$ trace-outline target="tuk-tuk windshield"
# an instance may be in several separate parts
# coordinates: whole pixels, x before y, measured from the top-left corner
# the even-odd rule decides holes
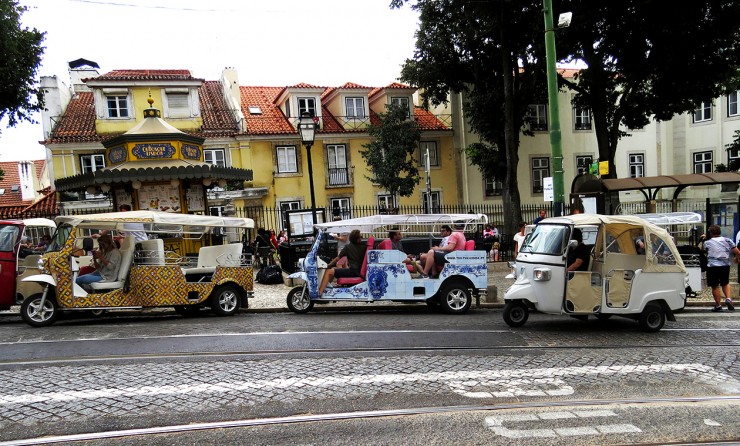
[[[526,244],[522,249],[524,251],[542,254],[561,255],[565,252],[570,231],[568,226],[563,225],[545,224],[541,224],[537,225],[532,233],[529,237]]]
[[[0,227],[0,251],[5,252],[12,252],[17,244],[19,233],[19,227],[15,225],[4,225]]]
[[[65,244],[70,235],[72,230],[72,226],[65,224],[60,224],[46,249],[46,252],[52,252],[59,251]]]

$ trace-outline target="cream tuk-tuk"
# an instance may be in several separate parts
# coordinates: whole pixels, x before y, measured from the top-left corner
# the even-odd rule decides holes
[[[403,263],[408,254],[416,255],[422,253],[407,249],[403,252],[392,249],[387,238],[389,230],[400,230],[404,237],[423,236],[423,253],[427,252],[442,225],[446,224],[453,228],[463,226],[463,231],[474,232],[476,227],[487,222],[487,217],[482,214],[409,214],[405,215],[377,215],[318,224],[314,226],[318,231],[314,244],[305,258],[299,261],[300,271],[289,276],[294,279],[302,279],[304,283],[293,288],[288,294],[287,305],[295,313],[309,312],[315,303],[392,301],[399,302],[419,302],[441,307],[446,313],[461,314],[467,312],[472,302],[472,295],[478,295],[487,289],[486,251],[474,251],[474,241],[468,240],[464,250],[458,250],[446,255],[444,265],[435,265],[439,272],[438,278],[423,278],[415,274],[415,266]],[[327,288],[321,296],[318,291],[321,280],[326,271],[327,262],[317,254],[330,233],[348,233],[355,229],[360,230],[367,248],[360,277],[338,279],[336,286]],[[376,244],[376,239],[384,240]]]
[[[218,315],[232,315],[241,307],[246,308],[253,289],[251,259],[244,258],[240,232],[255,227],[252,219],[193,215],[146,211],[125,212],[56,217],[57,229],[47,250],[39,261],[42,273],[26,277],[22,282],[40,284],[43,291],[25,298],[21,306],[21,315],[28,324],[38,327],[53,324],[60,312],[85,310],[102,311],[120,309],[140,309],[154,307],[174,307],[180,313],[186,315],[199,311],[203,306],[208,306]],[[119,240],[121,259],[116,280],[90,283],[87,290],[75,282],[81,267],[90,263],[87,255],[95,248],[96,236],[105,230]],[[226,231],[226,235],[217,238],[234,243],[210,245],[213,230]],[[189,258],[188,253],[197,253],[197,259]]]
[[[56,227],[54,221],[44,218],[34,218],[21,220],[0,220],[0,281],[3,285],[0,289],[0,309],[7,310],[13,305],[20,304],[27,296],[43,291],[39,285],[32,283],[23,283],[22,279],[31,275],[38,274],[38,261],[46,247],[45,243],[55,231]]]
[[[619,316],[636,319],[643,330],[651,332],[659,331],[667,320],[675,321],[674,312],[684,308],[686,297],[684,281],[686,270],[674,242],[667,231],[636,216],[608,216],[592,214],[578,214],[573,216],[549,218],[539,223],[526,244],[519,252],[516,260],[517,280],[504,295],[505,305],[503,316],[506,323],[513,327],[520,327],[527,321],[530,310],[551,314],[562,314],[584,319],[591,315],[601,319]],[[584,233],[596,231],[595,243],[590,248],[590,260],[585,271],[566,272],[568,255],[579,244],[570,238],[574,228],[580,228]]]

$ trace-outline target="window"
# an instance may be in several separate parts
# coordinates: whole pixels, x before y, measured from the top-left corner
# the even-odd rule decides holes
[[[393,196],[391,195],[383,194],[385,195],[378,195],[378,206],[381,210],[384,209],[391,209],[396,208],[396,204]]]
[[[631,178],[642,177],[644,176],[644,154],[629,154],[628,157],[629,171],[629,175]]]
[[[409,97],[392,97],[391,100],[391,104],[399,105],[400,106],[408,110],[407,115],[408,118],[410,115],[410,104]]]
[[[547,106],[543,104],[534,104],[529,106],[528,116],[530,129],[533,131],[544,131],[548,130]]]
[[[729,117],[736,116],[740,115],[740,111],[738,108],[738,99],[740,96],[740,90],[728,94],[727,99],[727,116]]]
[[[711,102],[702,102],[694,111],[693,118],[694,123],[710,121],[712,119],[711,112]]]
[[[484,180],[485,186],[485,196],[488,197],[497,196],[501,196],[503,187],[502,182],[494,179],[488,179],[488,178]]]
[[[338,216],[342,218],[343,220],[351,218],[350,203],[350,198],[331,198],[330,201],[330,206],[332,213],[332,218]]]
[[[589,155],[581,155],[576,157],[576,169],[577,175],[583,174],[587,174],[589,171],[589,167],[593,162],[593,156]]]
[[[345,97],[346,118],[350,119],[351,118],[361,119],[365,118],[364,98],[360,97]]]
[[[277,166],[277,173],[297,173],[297,161],[296,146],[276,146]]]
[[[204,161],[209,164],[224,167],[226,166],[225,159],[225,153],[224,149],[204,149]]]
[[[436,191],[429,194],[425,192],[422,193],[422,198],[423,202],[422,205],[425,213],[434,213],[440,213],[441,201],[441,193]],[[430,212],[429,207],[429,202],[428,197],[432,198],[431,199],[431,212]]]
[[[298,115],[299,117],[303,115],[303,113],[310,113],[310,116],[316,116],[316,111],[315,98],[305,98],[307,97],[302,98],[298,97]]]
[[[102,154],[95,154],[91,155],[80,155],[80,164],[82,173],[87,173],[94,172],[101,169],[105,167],[105,156]]]
[[[225,210],[225,206],[209,206],[209,215],[214,216],[220,216],[224,215]]]
[[[439,166],[439,162],[437,150],[437,146],[436,142],[432,141],[422,141],[419,143],[420,155],[420,166],[426,167],[426,154],[428,150],[429,156],[429,162],[430,166]]]
[[[584,108],[578,107],[574,107],[575,123],[575,130],[589,130],[592,128],[590,110]]]
[[[327,156],[328,164],[329,184],[330,186],[343,185],[349,185],[349,175],[346,156],[346,146],[343,144],[332,144],[327,146]]]
[[[713,165],[713,151],[706,151],[704,152],[697,152],[693,154],[694,164],[693,172],[696,174],[707,173],[711,173]]]
[[[277,207],[280,209],[280,215],[279,219],[282,223],[282,228],[285,229],[289,228],[289,223],[287,219],[286,211],[297,210],[301,209],[302,205],[300,201],[294,200],[286,201],[279,202]]]
[[[544,183],[544,178],[550,177],[550,173],[549,158],[545,157],[539,157],[537,158],[532,158],[532,183],[533,193],[543,193]]]
[[[737,170],[740,166],[740,149],[736,148],[728,149],[728,167],[732,170]]]
[[[190,117],[189,97],[188,93],[168,93],[166,94],[167,106],[167,113],[170,118],[181,118]]]
[[[262,113],[262,111],[260,107],[258,106],[248,106],[248,110],[251,116],[252,115],[261,115]]]
[[[128,110],[127,100],[127,96],[106,96],[108,115],[109,118],[128,118],[129,115]]]

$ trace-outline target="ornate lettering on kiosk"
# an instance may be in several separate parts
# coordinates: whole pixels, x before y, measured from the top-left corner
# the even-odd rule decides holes
[[[160,144],[136,144],[132,150],[133,155],[140,159],[172,158],[176,151],[175,147],[168,143],[162,143]]]
[[[108,159],[111,164],[117,164],[122,162],[126,160],[127,154],[125,147],[121,146],[113,147],[113,148],[109,149],[108,154]]]
[[[187,159],[200,160],[201,156],[201,151],[199,147],[195,145],[187,144],[182,144],[181,150],[183,157]]]

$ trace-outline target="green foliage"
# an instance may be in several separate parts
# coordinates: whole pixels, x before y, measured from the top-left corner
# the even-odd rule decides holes
[[[496,146],[484,143],[472,143],[464,149],[467,156],[474,165],[478,166],[481,172],[485,178],[503,182],[505,179],[505,170],[500,167],[505,164],[505,155],[502,151],[498,150]]]
[[[409,109],[396,104],[388,105],[386,113],[379,114],[380,123],[371,125],[367,130],[372,139],[370,143],[363,145],[366,150],[360,152],[374,176],[368,178],[392,195],[410,196],[420,182],[420,177],[414,157],[420,138],[420,132],[415,121],[408,118]]]
[[[33,122],[32,113],[43,109],[43,92],[36,82],[36,77],[44,49],[41,45],[45,34],[35,29],[21,28],[21,16],[28,8],[19,5],[16,0],[0,0],[0,120],[7,116],[10,127],[21,121]]]
[[[724,164],[718,164],[714,167],[716,172],[736,171],[740,170],[740,158],[736,158],[732,159],[726,167]],[[727,153],[740,154],[740,130],[736,130],[734,134],[734,139],[731,143],[726,145]]]

